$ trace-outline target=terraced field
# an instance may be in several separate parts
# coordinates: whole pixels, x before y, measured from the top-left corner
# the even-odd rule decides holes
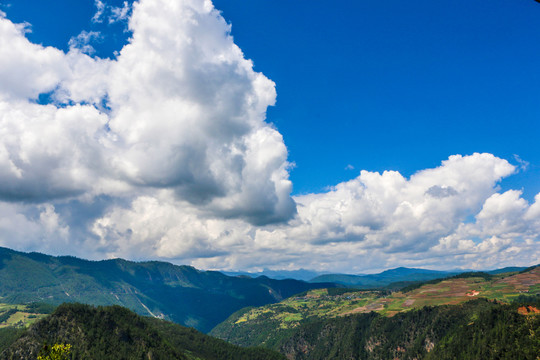
[[[337,295],[332,295],[328,293],[329,289],[319,289],[310,291],[304,295],[290,298],[276,304],[259,308],[254,308],[239,317],[235,322],[237,324],[265,319],[270,319],[279,322],[281,328],[294,327],[299,322],[309,317],[319,317],[323,318],[339,316],[349,311],[353,311],[361,307],[369,307],[376,303],[377,299],[382,296],[380,292],[372,291],[357,291],[347,292]]]
[[[270,321],[282,329],[293,328],[297,326],[304,320],[311,318],[327,318],[374,311],[387,316],[392,316],[399,312],[427,306],[446,305],[456,305],[475,298],[481,297],[502,302],[508,302],[520,295],[540,294],[540,266],[524,273],[505,273],[493,276],[489,281],[482,277],[451,278],[432,284],[426,284],[412,291],[391,293],[380,291],[360,291],[352,290],[339,293],[338,289],[323,289],[313,290],[305,294],[287,299],[277,304],[269,305],[263,307],[250,309],[229,319],[236,324]]]
[[[47,315],[44,311],[30,307],[26,305],[22,305],[6,304],[0,303],[0,328],[4,328],[9,326],[16,327],[26,327]]]

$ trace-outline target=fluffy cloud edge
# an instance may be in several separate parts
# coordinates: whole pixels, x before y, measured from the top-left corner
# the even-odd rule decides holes
[[[275,84],[255,70],[232,39],[229,26],[209,1],[138,1],[133,7],[109,8],[105,2],[97,0],[95,21],[103,21],[106,9],[115,20],[128,20],[133,36],[114,60],[88,56],[90,38],[99,34],[83,33],[74,39],[69,53],[30,43],[25,36],[25,25],[13,24],[0,12],[0,109],[0,244],[22,250],[32,250],[94,258],[123,257],[134,259],[164,259],[205,268],[239,270],[308,268],[352,273],[402,265],[442,267],[487,268],[494,266],[532,264],[540,257],[540,193],[530,205],[518,190],[500,191],[497,184],[518,169],[505,160],[488,153],[451,156],[436,168],[420,170],[408,179],[395,171],[375,172],[361,171],[358,177],[331,187],[327,192],[292,197],[287,148],[280,133],[265,121],[267,108],[276,102]],[[40,104],[40,95],[50,95],[49,104]],[[527,167],[519,159],[521,171]]]

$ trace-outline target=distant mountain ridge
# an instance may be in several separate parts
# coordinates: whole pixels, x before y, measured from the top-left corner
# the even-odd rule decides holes
[[[333,282],[351,287],[374,288],[379,288],[387,286],[393,283],[412,282],[417,282],[443,278],[458,274],[458,272],[451,272],[414,268],[397,267],[399,268],[386,270],[377,274],[358,275],[336,274],[327,274],[318,276],[310,280],[311,283]]]
[[[152,261],[138,263],[120,259],[97,261],[90,261],[67,256],[56,257],[38,253],[24,253],[0,247],[0,296],[5,303],[22,304],[39,301],[58,305],[64,302],[78,302],[96,305],[122,305],[140,314],[163,318],[207,332],[234,312],[246,306],[260,306],[279,301],[294,294],[315,288],[334,285],[312,284],[295,280],[276,280],[263,277],[254,279],[228,276],[216,271],[201,271],[189,266],[179,266],[164,262]]]
[[[503,273],[514,272],[519,272],[527,269],[527,267],[503,267],[505,268],[496,269],[488,271],[485,272],[492,275],[494,275]]]
[[[285,279],[294,279],[298,280],[309,281],[314,278],[318,276],[323,275],[325,273],[302,269],[294,270],[274,270],[264,269],[263,271],[257,272],[245,272],[239,271],[235,272],[227,271],[221,271],[225,274],[231,276],[248,276],[254,278],[261,276],[265,276],[274,279],[282,280]]]
[[[475,270],[465,269],[459,269],[442,271],[418,268],[414,268],[398,267],[399,268],[388,269],[379,273],[369,274],[350,274],[319,272],[311,270],[302,269],[294,270],[273,270],[265,269],[259,272],[225,271],[220,271],[229,276],[247,276],[253,278],[264,276],[274,279],[293,279],[306,281],[314,283],[323,282],[334,282],[346,286],[373,288],[379,288],[387,286],[393,283],[419,282],[452,276],[466,272],[475,272]],[[496,274],[526,270],[526,267],[506,267],[500,269],[488,270],[484,271],[489,274]]]

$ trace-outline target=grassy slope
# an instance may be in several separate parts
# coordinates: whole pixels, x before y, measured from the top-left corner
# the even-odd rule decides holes
[[[508,302],[522,294],[533,294],[540,293],[540,266],[523,273],[510,273],[494,275],[488,280],[482,277],[451,278],[432,284],[427,284],[407,293],[395,292],[390,295],[377,291],[356,291],[340,294],[338,289],[325,290],[321,289],[308,292],[305,296],[298,296],[287,299],[279,303],[256,308],[242,310],[232,315],[229,319],[212,330],[211,334],[235,343],[244,345],[263,344],[271,347],[278,340],[287,336],[304,323],[318,319],[325,319],[363,313],[376,312],[386,316],[392,316],[398,313],[430,306],[461,304],[472,299],[479,298]]]
[[[38,303],[30,305],[10,304],[6,304],[0,303],[0,329],[8,327],[24,328],[43,318],[49,314],[54,310],[54,307],[46,304],[40,304]]]
[[[102,261],[88,261],[71,257],[54,257],[36,253],[27,254],[0,247],[0,303],[23,304],[39,301],[58,305],[64,302],[78,302],[99,305],[120,305],[131,309],[140,314],[163,317],[181,324],[194,327],[202,331],[208,331],[238,309],[248,306],[258,306],[279,301],[296,293],[326,285],[312,284],[294,280],[274,280],[262,277],[256,279],[231,277],[212,271],[201,271],[189,266],[177,266],[162,262],[149,262],[137,263],[118,259]]]

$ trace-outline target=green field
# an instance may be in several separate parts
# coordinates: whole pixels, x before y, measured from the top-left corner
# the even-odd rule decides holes
[[[488,277],[475,276],[451,278],[426,284],[408,292],[394,292],[371,290],[364,291],[349,289],[317,289],[287,299],[279,303],[258,308],[253,308],[228,320],[235,325],[244,325],[263,322],[272,323],[276,328],[287,329],[295,328],[308,319],[321,319],[337,317],[360,313],[376,312],[386,316],[392,316],[400,312],[421,308],[425,306],[452,305],[457,305],[476,298],[485,298],[499,302],[508,303],[520,295],[532,295],[540,293],[540,266],[525,273],[504,273]]]
[[[48,307],[45,311],[34,306],[23,305],[9,304],[0,303],[0,328],[11,327],[18,327],[20,328],[27,327],[38,320],[42,319],[44,317],[53,309]]]

